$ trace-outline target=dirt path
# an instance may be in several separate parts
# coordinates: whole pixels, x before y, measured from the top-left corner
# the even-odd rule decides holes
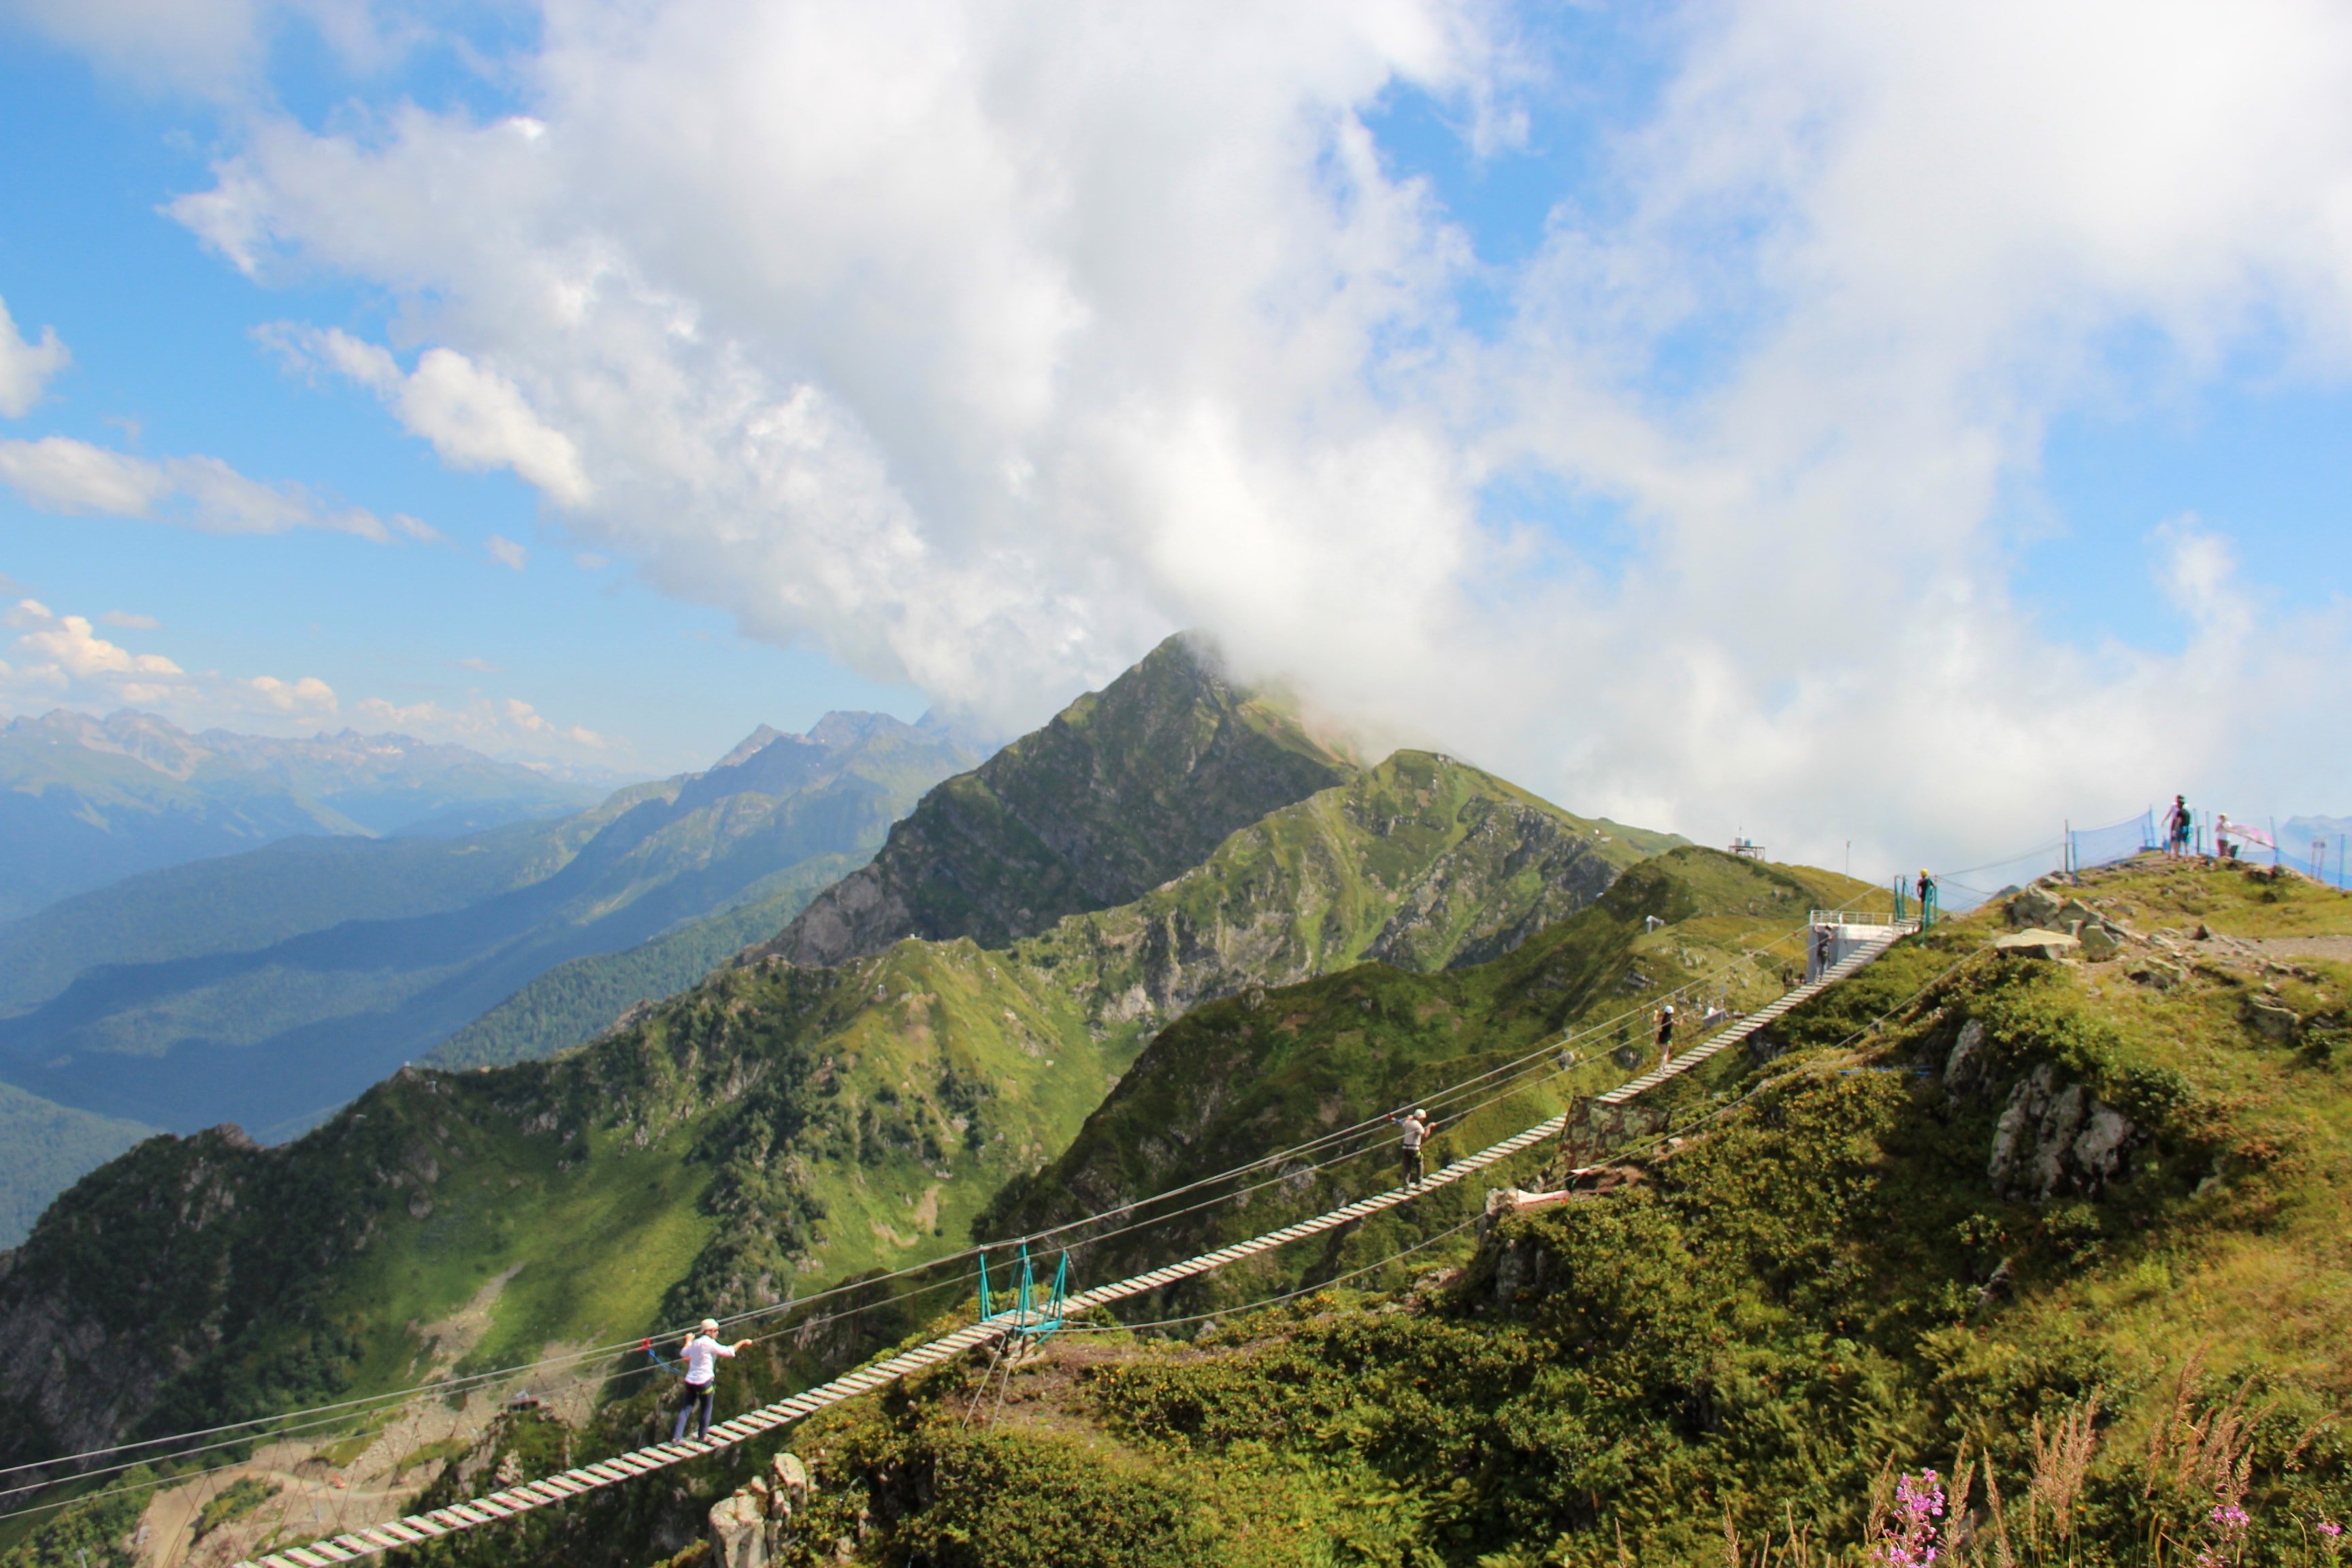
[[[2269,958],[2281,961],[2314,958],[2338,963],[2352,963],[2352,934],[2321,935],[2242,939]]]

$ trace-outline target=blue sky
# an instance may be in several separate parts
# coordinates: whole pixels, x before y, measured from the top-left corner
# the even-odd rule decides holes
[[[622,563],[540,535],[538,495],[512,474],[455,471],[362,393],[291,375],[254,338],[257,326],[290,317],[358,328],[383,320],[381,292],[328,275],[262,289],[227,267],[159,208],[206,182],[206,163],[230,135],[213,104],[101,79],[81,58],[16,31],[0,52],[0,138],[14,170],[0,232],[0,295],[26,335],[53,326],[74,355],[37,408],[5,429],[19,440],[58,434],[132,452],[215,455],[249,476],[309,484],[381,514],[411,514],[447,536],[444,546],[384,545],[323,531],[224,537],[131,519],[55,515],[0,489],[0,569],[17,590],[61,614],[124,614],[157,620],[158,628],[100,629],[113,640],[162,651],[186,668],[322,678],[339,692],[457,708],[477,693],[522,700],[562,727],[579,725],[611,740],[610,749],[567,749],[566,764],[643,774],[706,764],[761,722],[802,729],[832,708],[866,708],[918,718],[928,700],[908,685],[863,679],[819,652],[743,638],[726,614],[650,589]],[[385,79],[353,80],[296,30],[272,86],[313,117],[338,113],[351,90],[497,108],[499,94],[436,54]],[[296,732],[347,716],[208,713],[227,726]],[[522,572],[495,563],[482,548],[493,534],[525,544]],[[457,735],[498,751],[511,737]],[[37,712],[47,703],[36,692],[11,710]]]
[[[2129,8],[1991,5],[1963,18],[1893,18],[1860,5],[1259,8],[1223,19],[1055,5],[920,11],[810,5],[373,6],[344,0],[189,6],[164,37],[130,4],[19,2],[0,36],[0,134],[10,155],[0,288],[27,354],[51,329],[72,356],[0,435],[0,563],[20,600],[0,697],[12,712],[142,696],[177,719],[279,730],[391,723],[564,764],[659,772],[708,761],[759,721],[800,727],[830,707],[961,708],[1010,732],[1188,624],[1369,735],[1457,748],[1572,805],[1692,831],[1978,859],[2050,816],[2119,816],[2172,784],[2259,814],[2342,810],[2343,748],[2304,732],[2344,691],[2352,262],[2325,215],[2352,173],[2345,26],[2280,0],[2234,31],[2167,7],[2122,61],[2104,43]],[[193,458],[280,489],[223,520]],[[86,468],[120,458],[149,501],[101,504]]]

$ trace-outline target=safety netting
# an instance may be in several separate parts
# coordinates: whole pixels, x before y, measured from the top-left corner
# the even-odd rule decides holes
[[[2100,827],[2076,828],[2001,860],[1937,874],[1944,907],[1957,913],[2043,876],[2118,864],[2166,849],[2170,813],[2151,807],[2138,816]],[[2288,868],[2331,887],[2352,888],[2352,835],[2308,839],[2214,812],[2191,809],[2186,850],[2200,857],[2220,853],[2224,846],[2235,857]]]

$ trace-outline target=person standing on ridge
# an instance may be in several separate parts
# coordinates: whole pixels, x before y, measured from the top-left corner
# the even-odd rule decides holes
[[[1923,930],[1931,919],[1929,906],[1937,889],[1937,883],[1928,869],[1921,868],[1915,885],[1919,911],[1919,916]]]
[[[706,1439],[711,1424],[715,1401],[715,1361],[719,1357],[732,1358],[750,1342],[747,1339],[727,1346],[715,1338],[719,1324],[714,1319],[703,1319],[696,1333],[685,1340],[680,1352],[685,1364],[685,1379],[671,1442],[682,1441],[690,1417],[698,1414],[698,1439]]]
[[[1418,1184],[1423,1177],[1423,1147],[1429,1130],[1429,1121],[1425,1110],[1416,1108],[1402,1116],[1391,1114],[1389,1120],[1402,1125],[1401,1166],[1403,1184],[1410,1187]]]
[[[1656,1016],[1656,1040],[1661,1055],[1660,1067],[1664,1068],[1671,1060],[1673,1050],[1673,1040],[1677,1020],[1675,1006],[1669,1001],[1662,1005]]]
[[[2192,836],[2192,815],[2185,804],[2185,795],[2176,795],[2176,801],[2168,816],[2168,852],[2174,858],[2186,858]]]

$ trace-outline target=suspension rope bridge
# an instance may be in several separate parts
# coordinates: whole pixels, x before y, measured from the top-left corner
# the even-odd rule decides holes
[[[737,1445],[958,1355],[1015,1336],[1035,1334],[1073,1313],[1125,1300],[1371,1216],[1461,1181],[1563,1132],[1573,1112],[1564,1112],[1447,1165],[1422,1180],[1374,1194],[1303,1221],[1142,1274],[1042,1302],[1024,1289],[1013,1306],[932,1341],[711,1427],[706,1436],[651,1446],[469,1500],[245,1561],[235,1568],[319,1568],[422,1543],[441,1536],[495,1523]],[[1875,961],[1907,931],[1891,929],[1859,946],[1812,980],[1620,1088],[1596,1098],[1595,1104],[1622,1105],[1699,1066]]]

